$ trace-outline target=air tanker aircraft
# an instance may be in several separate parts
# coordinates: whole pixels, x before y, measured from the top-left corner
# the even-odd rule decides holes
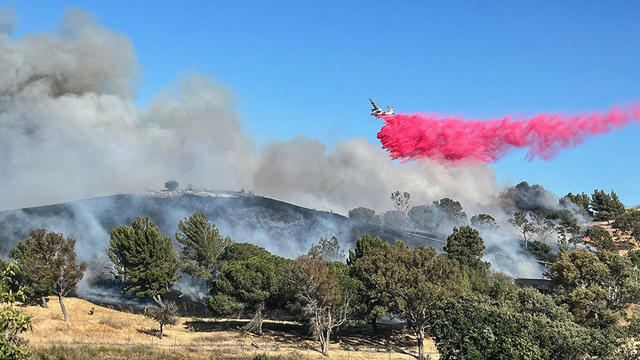
[[[383,111],[383,110],[378,108],[372,100],[370,97],[369,100],[373,107],[371,110],[370,115],[376,117],[388,115],[393,115],[394,113],[394,108],[392,107],[387,106],[387,111]]]

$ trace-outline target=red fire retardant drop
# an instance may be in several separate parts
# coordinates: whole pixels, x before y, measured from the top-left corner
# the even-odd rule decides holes
[[[377,137],[393,159],[411,160],[425,158],[455,162],[463,160],[490,162],[497,160],[515,148],[528,148],[527,160],[531,160],[538,157],[544,160],[551,160],[559,150],[581,144],[586,136],[608,133],[613,128],[622,128],[630,122],[640,120],[640,103],[630,107],[620,108],[615,107],[605,113],[587,113],[574,116],[568,116],[553,114],[540,114],[526,120],[515,120],[510,116],[485,121],[471,120],[454,117],[442,117],[431,114],[403,114],[380,116],[385,122]]]

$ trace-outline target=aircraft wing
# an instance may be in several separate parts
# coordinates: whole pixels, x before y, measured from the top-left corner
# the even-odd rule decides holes
[[[378,108],[372,100],[370,97],[369,100],[373,107],[373,109],[378,109]]]

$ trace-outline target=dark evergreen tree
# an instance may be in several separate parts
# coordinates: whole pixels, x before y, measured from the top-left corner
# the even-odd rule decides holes
[[[292,261],[281,257],[268,254],[263,256],[254,256],[248,259],[230,262],[224,267],[210,290],[212,297],[209,301],[209,309],[217,316],[237,314],[243,312],[252,314],[252,319],[248,326],[248,330],[258,335],[262,335],[262,326],[265,314],[270,309],[278,308],[282,309],[291,298],[290,284],[286,279],[286,275]]]
[[[481,258],[485,248],[483,239],[479,236],[479,231],[469,226],[461,226],[463,227],[453,229],[453,233],[448,238],[444,250],[450,258],[458,261],[461,265],[473,268],[482,267],[488,268],[487,263],[482,262]]]
[[[617,194],[613,191],[609,194],[606,193],[602,190],[595,190],[591,197],[590,205],[592,210],[595,214],[595,220],[606,221],[614,220],[617,217],[624,214],[625,208],[621,201],[618,198]]]
[[[130,226],[123,225],[114,228],[111,233],[108,252],[108,256],[113,264],[117,280],[121,282],[123,290],[128,294],[143,297],[151,297],[158,305],[163,306],[162,295],[166,293],[175,281],[179,279],[177,257],[170,239],[161,234],[153,222],[148,218],[137,217]]]
[[[369,296],[371,295],[364,286],[362,282],[369,276],[361,272],[362,268],[356,266],[358,260],[363,258],[370,252],[375,249],[380,249],[389,245],[385,243],[378,237],[373,237],[369,235],[364,235],[363,237],[359,237],[356,242],[355,249],[349,251],[349,258],[347,262],[350,269],[350,276],[358,281],[357,285],[360,289],[359,297],[360,303],[356,310],[359,311],[358,316],[371,322],[374,333],[378,333],[377,318],[387,315],[388,311],[385,304],[381,302],[375,297]]]
[[[233,241],[228,237],[223,237],[219,232],[215,225],[209,222],[205,214],[201,213],[196,213],[178,223],[178,230],[175,235],[176,240],[180,243],[180,248],[178,252],[181,270],[195,278],[204,279],[210,287],[216,276],[221,267],[219,259],[225,248]]]
[[[258,257],[267,256],[271,254],[265,249],[259,246],[248,243],[231,243],[230,245],[226,246],[222,254],[219,258],[220,261],[226,263],[234,261],[238,261],[247,260],[252,257]]]
[[[560,199],[560,203],[565,205],[567,201],[572,203],[578,207],[581,211],[590,216],[593,216],[593,213],[590,208],[590,199],[589,195],[583,192],[584,193],[579,193],[575,194],[571,193],[566,194],[563,198]]]

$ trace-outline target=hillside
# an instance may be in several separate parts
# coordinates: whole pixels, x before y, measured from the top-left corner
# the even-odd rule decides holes
[[[50,297],[48,308],[29,305],[22,309],[33,317],[33,332],[27,334],[31,347],[38,354],[48,353],[52,347],[106,349],[96,355],[95,359],[126,358],[122,353],[128,349],[150,353],[148,357],[137,354],[135,358],[144,359],[154,359],[167,358],[162,354],[171,354],[178,359],[208,359],[212,358],[229,359],[251,359],[255,354],[288,355],[293,359],[319,359],[324,357],[317,351],[317,344],[306,332],[302,325],[294,322],[265,321],[265,334],[259,338],[241,330],[246,320],[205,319],[181,317],[177,325],[165,327],[165,338],[159,339],[155,334],[156,325],[150,320],[141,315],[117,311],[107,307],[99,306],[78,298],[66,298],[65,302],[70,320],[68,324],[63,321],[57,298]],[[369,327],[346,330],[331,346],[331,359],[413,359],[414,344],[411,339],[392,328],[386,328],[385,334],[391,334],[390,339],[370,337]],[[426,339],[425,348],[435,356],[435,349],[431,341]],[[105,356],[112,351],[115,357]],[[93,307],[94,314],[88,314]]]
[[[45,228],[77,239],[76,249],[81,260],[87,262],[89,267],[77,293],[82,297],[103,303],[116,303],[134,305],[140,300],[133,298],[124,298],[116,285],[109,281],[105,252],[111,230],[115,225],[130,224],[137,216],[149,216],[164,234],[173,238],[179,221],[195,212],[205,213],[209,219],[217,225],[222,234],[230,236],[235,242],[249,242],[263,247],[275,254],[292,258],[306,252],[311,244],[323,237],[337,236],[344,247],[350,247],[357,237],[366,234],[376,235],[389,242],[401,240],[410,245],[422,244],[440,249],[444,243],[433,235],[416,232],[408,233],[381,226],[368,224],[334,213],[305,208],[277,200],[241,192],[221,191],[209,191],[196,192],[155,192],[145,195],[115,195],[44,206],[4,211],[0,212],[0,256],[6,256],[10,248],[18,241],[25,238],[31,229]],[[180,292],[196,300],[206,297],[206,291],[199,282],[184,276],[176,286]]]
[[[613,222],[597,221],[590,224],[590,226],[599,226],[605,229],[609,234],[613,240],[620,254],[626,254],[628,251],[640,249],[639,245],[638,240],[629,234],[621,231],[613,227]],[[588,243],[593,243],[588,236],[584,236],[582,240]]]

